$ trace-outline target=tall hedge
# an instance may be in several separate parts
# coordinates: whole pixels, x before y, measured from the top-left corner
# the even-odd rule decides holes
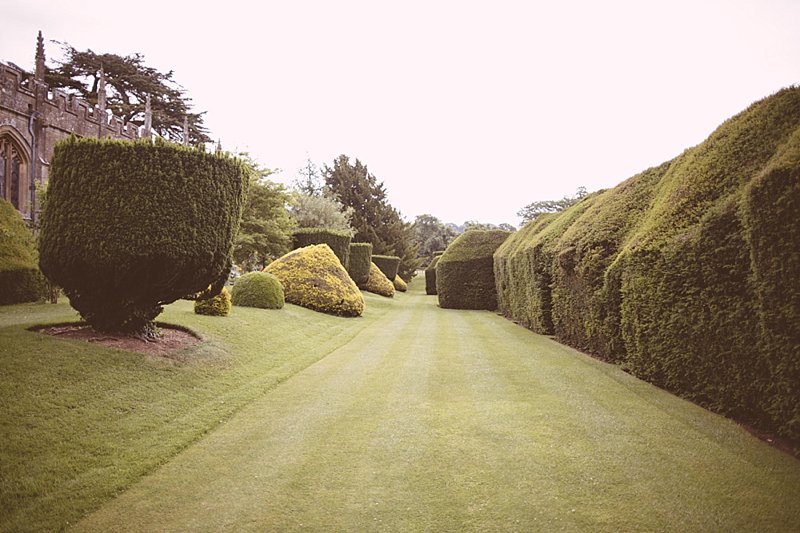
[[[393,280],[397,276],[399,267],[402,259],[398,256],[380,255],[372,255],[372,261],[384,274],[389,280]]]
[[[636,375],[715,410],[796,440],[800,435],[800,216],[800,88],[789,88],[763,100],[723,124],[706,141],[666,163],[637,175],[614,188],[591,196],[561,214],[539,218],[509,239],[494,255],[501,311],[543,333],[552,332],[564,342],[620,363]]]
[[[373,247],[371,243],[350,243],[349,262],[347,269],[348,273],[355,283],[360,287],[368,281],[370,272],[370,266],[372,262],[372,251]]]
[[[441,254],[434,254],[434,257],[424,271],[425,275],[426,294],[431,295],[436,295],[436,266],[441,256],[444,252]]]
[[[510,232],[499,230],[471,230],[462,234],[450,244],[436,265],[436,281],[439,305],[444,308],[493,310],[497,308],[497,298],[492,255],[509,236]]]
[[[0,305],[11,304],[34,301],[40,299],[44,293],[44,279],[36,263],[34,237],[15,208],[6,200],[0,198]]]
[[[343,267],[347,269],[349,265],[350,246],[352,237],[350,232],[342,230],[336,230],[325,228],[301,228],[294,231],[293,236],[293,249],[303,248],[310,245],[323,244],[327,244],[339,259]]]
[[[188,294],[197,293],[212,285],[212,294],[220,291],[230,271],[232,242],[238,228],[247,185],[246,174],[241,163],[234,158],[161,142],[78,139],[72,137],[56,145],[52,161],[46,207],[41,218],[40,265],[45,275],[64,290],[72,305],[96,330],[152,335],[152,322],[165,305]]]

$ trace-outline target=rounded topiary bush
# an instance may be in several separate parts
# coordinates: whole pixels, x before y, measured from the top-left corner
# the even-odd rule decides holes
[[[379,255],[372,255],[372,261],[384,274],[389,280],[393,280],[397,275],[401,260],[401,258],[397,256]]]
[[[444,308],[496,310],[497,306],[497,298],[493,265],[493,254],[497,249],[512,233],[500,230],[471,230],[462,234],[451,243],[436,265],[436,283],[439,305]]]
[[[406,282],[398,275],[396,275],[393,281],[394,286],[396,291],[401,292],[407,292],[408,288],[408,286]]]
[[[237,278],[232,289],[232,301],[233,305],[246,307],[253,307],[265,309],[280,309],[284,307],[285,299],[284,288],[279,279],[275,276],[266,272],[250,272]]]
[[[56,145],[51,165],[46,205],[41,218],[40,265],[43,272],[54,283],[62,287],[72,306],[97,330],[150,336],[154,333],[153,319],[163,310],[163,305],[212,286],[212,294],[221,291],[230,270],[233,235],[237,232],[247,185],[246,172],[241,162],[228,156],[161,142],[140,141],[136,142],[72,137]]]
[[[347,268],[348,272],[355,283],[360,286],[368,281],[372,255],[373,244],[369,243],[351,243],[350,247],[349,264]]]
[[[35,242],[33,236],[26,226],[17,210],[6,200],[0,199],[0,305],[35,301],[41,298],[45,289],[45,281],[36,264],[35,255]]]
[[[393,297],[395,293],[395,287],[391,280],[388,279],[375,263],[371,263],[369,280],[362,286],[363,290],[388,297]]]
[[[350,246],[352,237],[350,232],[342,230],[336,230],[325,228],[301,228],[294,231],[293,236],[293,249],[301,248],[307,246],[317,244],[327,244],[338,258],[344,268],[347,269],[349,264]]]
[[[194,306],[194,313],[209,316],[228,316],[231,310],[231,296],[226,287],[223,287],[219,294],[215,296],[207,297],[205,292],[200,295],[195,301]]]
[[[364,299],[357,287],[329,246],[325,244],[304,247],[288,253],[272,262],[263,270],[278,278],[284,287],[286,301],[298,305],[317,311],[343,316],[360,316],[364,309]]]
[[[434,255],[433,259],[425,270],[426,294],[431,295],[437,295],[436,284],[436,266],[442,254],[439,255]]]

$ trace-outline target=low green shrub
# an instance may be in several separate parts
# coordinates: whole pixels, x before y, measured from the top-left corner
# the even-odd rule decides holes
[[[361,316],[365,306],[363,296],[327,243],[308,246],[294,250],[272,262],[263,270],[279,279],[284,288],[285,301],[317,311],[343,316]]]
[[[231,296],[226,287],[223,287],[219,294],[209,297],[206,292],[202,293],[195,299],[194,308],[194,313],[209,316],[228,316],[231,310]]]
[[[34,238],[17,211],[10,202],[0,198],[0,305],[12,304],[39,300],[44,296],[46,289],[46,282],[37,265]]]
[[[369,243],[350,243],[349,264],[347,268],[348,272],[355,283],[360,286],[368,281],[372,255],[373,244]]]
[[[350,246],[352,237],[350,232],[342,230],[336,230],[325,228],[301,228],[293,231],[293,249],[300,248],[316,244],[327,244],[339,259],[343,267],[347,270],[349,263]]]
[[[370,270],[370,275],[368,281],[362,287],[363,290],[388,297],[393,297],[395,293],[395,287],[391,280],[388,279],[375,263],[371,263]]]
[[[393,280],[397,275],[401,260],[400,256],[378,255],[372,255],[372,261],[384,274],[389,280]]]
[[[245,307],[253,307],[265,309],[280,309],[284,307],[285,299],[284,289],[279,279],[275,276],[266,272],[251,272],[243,275],[236,279],[233,286],[232,293],[232,301],[233,305]]]
[[[396,291],[401,292],[407,292],[408,288],[408,284],[398,275],[396,275],[393,281],[393,285],[394,285]]]
[[[435,254],[432,260],[425,270],[426,294],[431,295],[437,295],[436,286],[436,266],[441,256]]]
[[[436,283],[439,305],[444,308],[493,310],[497,308],[497,299],[492,255],[497,249],[512,233],[500,230],[472,230],[462,234],[451,243],[436,265]]]

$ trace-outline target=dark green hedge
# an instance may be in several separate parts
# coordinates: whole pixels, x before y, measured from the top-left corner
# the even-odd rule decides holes
[[[437,295],[436,286],[436,266],[442,254],[437,255],[437,253],[435,253],[433,258],[430,263],[426,268],[425,271],[426,294],[431,295]]]
[[[360,287],[368,281],[370,272],[370,267],[372,260],[372,253],[373,245],[370,243],[351,243],[350,246],[348,272],[353,281]]]
[[[397,256],[379,255],[372,255],[372,261],[384,274],[391,282],[397,275],[401,260],[401,258]]]
[[[61,287],[81,316],[98,330],[147,334],[152,332],[152,322],[164,305],[213,285],[213,293],[220,291],[230,271],[232,242],[238,227],[247,185],[246,173],[242,164],[234,158],[161,142],[129,142],[72,137],[56,145],[52,161],[46,205],[41,218],[40,265],[47,278]]]
[[[314,244],[327,244],[339,259],[343,267],[347,269],[349,265],[349,259],[351,239],[351,233],[341,230],[336,230],[324,228],[300,228],[293,233],[293,249],[302,248]]]
[[[232,301],[233,305],[246,307],[253,307],[265,309],[280,309],[284,307],[285,301],[284,289],[279,279],[273,275],[265,272],[250,272],[237,278],[232,289]]]
[[[0,199],[0,305],[5,305],[40,300],[45,292],[45,281],[36,263],[35,242],[34,237],[15,208],[4,199]]]
[[[723,124],[704,142],[663,165],[648,170],[607,191],[592,195],[563,213],[534,221],[507,241],[494,255],[500,308],[507,315],[543,333],[551,332],[568,344],[618,362],[634,374],[714,410],[793,439],[800,439],[800,204],[800,88],[790,88],[764,99]]]
[[[444,308],[493,310],[497,308],[497,296],[492,257],[497,248],[510,236],[510,232],[498,230],[472,230],[462,234],[451,243],[436,265],[436,283],[439,305]]]

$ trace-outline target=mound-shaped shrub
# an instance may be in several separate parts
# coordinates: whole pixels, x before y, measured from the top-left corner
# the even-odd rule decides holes
[[[436,286],[436,266],[442,254],[438,255],[434,254],[434,256],[430,263],[425,270],[426,294],[431,295],[437,295]]]
[[[590,196],[562,213],[536,219],[507,241],[495,254],[499,300],[502,312],[542,333],[555,333],[562,341],[620,363],[636,375],[712,409],[793,439],[800,439],[800,300],[800,128],[800,87],[781,90],[725,122],[706,141],[666,163],[637,175],[613,189]]]
[[[408,286],[406,282],[398,275],[396,275],[393,281],[393,285],[394,285],[396,291],[401,292],[407,292],[408,288]]]
[[[279,279],[284,288],[286,301],[298,305],[317,311],[343,316],[360,316],[365,308],[362,294],[329,246],[325,244],[312,245],[292,251],[271,263],[264,270]]]
[[[366,291],[388,297],[393,297],[395,293],[395,288],[393,282],[387,278],[383,272],[373,263],[371,263],[369,280],[360,288]]]
[[[35,254],[35,240],[16,209],[6,200],[0,199],[0,305],[36,301],[43,296],[45,288],[45,281],[36,263]]]
[[[397,275],[401,260],[401,258],[397,256],[381,255],[372,255],[372,261],[384,274],[389,280],[393,280]]]
[[[73,137],[57,144],[52,159],[46,206],[41,218],[40,265],[43,272],[54,283],[62,287],[72,306],[97,330],[145,335],[153,335],[153,320],[163,309],[163,305],[213,285],[213,293],[221,291],[230,270],[232,242],[238,227],[248,182],[243,165],[235,158],[162,142],[135,142]]]
[[[317,244],[327,244],[339,259],[343,267],[347,269],[349,264],[350,246],[352,237],[350,232],[323,228],[301,228],[294,231],[293,236],[293,249],[301,248],[307,246]]]
[[[195,301],[194,306],[194,313],[209,316],[228,316],[231,310],[231,295],[224,286],[218,295],[212,296],[208,296],[206,292],[200,294]]]
[[[509,236],[510,232],[499,230],[471,230],[462,234],[451,243],[436,265],[436,282],[439,305],[444,308],[493,310],[497,308],[497,300],[492,255]]]
[[[265,272],[249,272],[236,279],[232,291],[232,301],[233,305],[245,307],[253,307],[265,309],[280,309],[284,307],[285,299],[284,287],[279,279],[275,275]]]
[[[347,268],[348,272],[358,287],[367,282],[369,276],[372,254],[373,245],[370,243],[351,243],[350,247],[349,264]]]

